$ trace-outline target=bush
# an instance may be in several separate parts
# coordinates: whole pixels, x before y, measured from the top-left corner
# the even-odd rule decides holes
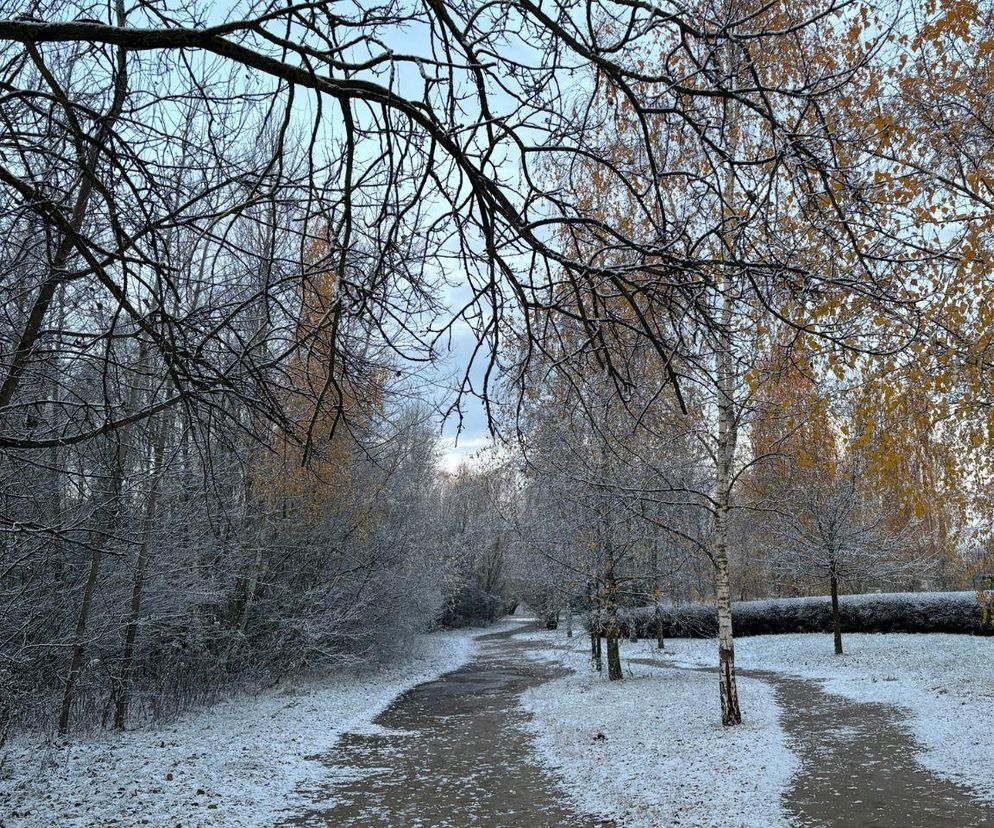
[[[989,634],[989,629],[983,628],[981,608],[974,592],[931,592],[868,594],[840,596],[840,621],[843,632],[885,633],[889,632],[930,633]],[[831,602],[828,596],[774,599],[732,603],[733,624],[735,636],[819,632],[832,632]],[[662,614],[665,637],[713,637],[718,634],[714,605],[672,605],[662,604]],[[656,633],[654,606],[621,608],[619,618],[623,635],[629,637],[633,629],[639,637],[654,637]]]
[[[437,622],[440,627],[455,628],[469,626],[482,626],[493,623],[505,613],[505,600],[500,596],[489,593],[473,585],[468,585],[448,599]]]

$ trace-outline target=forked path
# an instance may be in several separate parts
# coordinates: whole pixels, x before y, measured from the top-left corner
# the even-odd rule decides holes
[[[994,825],[994,810],[963,787],[936,775],[918,764],[915,756],[922,750],[898,712],[883,704],[855,702],[823,690],[817,682],[764,671],[739,670],[741,675],[767,681],[774,686],[789,744],[802,764],[782,802],[798,828],[830,826],[837,828],[964,828]],[[666,662],[648,658],[631,661],[669,669],[704,669],[676,667]]]
[[[483,636],[480,654],[466,666],[401,695],[376,719],[373,728],[342,737],[333,756],[321,757],[331,770],[329,784],[307,792],[312,806],[283,825],[352,828],[587,828],[612,825],[570,810],[553,778],[536,760],[518,701],[522,692],[562,674],[523,655],[524,645],[511,640],[514,630]],[[823,691],[817,682],[772,673],[743,671],[745,675],[768,681],[775,687],[789,741],[802,764],[782,802],[795,825],[840,828],[963,828],[994,825],[994,810],[971,795],[969,791],[922,768],[914,759],[920,749],[898,713],[883,705],[852,702]],[[668,670],[685,669],[656,658],[630,660]]]
[[[518,700],[522,692],[560,675],[555,669],[528,659],[510,639],[516,630],[483,636],[480,654],[466,666],[415,688],[399,697],[377,719],[369,733],[346,734],[339,742],[335,755],[323,758],[333,771],[331,785],[310,792],[313,805],[308,811],[283,823],[288,826],[332,826],[339,828],[590,828],[611,825],[570,811],[551,776],[535,760]]]

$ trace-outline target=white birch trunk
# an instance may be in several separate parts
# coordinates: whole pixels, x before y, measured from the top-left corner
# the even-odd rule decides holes
[[[741,723],[735,676],[734,649],[728,557],[729,531],[729,515],[734,457],[737,435],[733,396],[733,372],[730,327],[730,306],[726,298],[722,316],[722,330],[718,360],[719,386],[715,532],[714,549],[715,584],[718,617],[720,692],[723,725],[729,726]]]
[[[719,642],[719,681],[723,725],[732,726],[742,723],[736,687],[728,553],[729,539],[729,519],[734,471],[733,466],[737,440],[737,424],[735,398],[737,372],[735,362],[732,304],[734,287],[727,273],[722,273],[717,283],[725,289],[721,299],[720,323],[718,327],[716,363],[717,381],[718,434],[716,458],[716,477],[714,563]],[[732,254],[735,244],[734,235],[729,237],[729,224],[735,217],[736,184],[734,167],[729,163],[724,183],[719,258]],[[728,159],[735,160],[738,142],[738,108],[733,100],[726,105],[727,126],[730,130],[727,142]],[[735,45],[730,42],[727,49],[730,86],[734,92],[737,76]]]

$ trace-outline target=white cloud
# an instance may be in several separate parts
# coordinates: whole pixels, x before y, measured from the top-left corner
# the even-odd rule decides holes
[[[464,436],[457,439],[450,437],[442,437],[440,441],[443,451],[439,460],[439,469],[450,473],[454,472],[463,464],[471,466],[478,465],[481,461],[482,455],[489,449],[493,448],[495,442],[488,436]]]

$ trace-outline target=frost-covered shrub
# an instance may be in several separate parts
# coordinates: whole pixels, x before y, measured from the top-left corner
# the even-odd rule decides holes
[[[439,626],[450,628],[491,624],[504,613],[505,601],[502,596],[489,593],[470,583],[448,598],[437,622]]]
[[[840,596],[840,619],[843,632],[882,633],[886,632],[983,634],[981,610],[974,592],[930,592],[869,594]],[[831,602],[828,596],[774,599],[733,603],[733,623],[736,636],[813,632],[832,632]],[[717,623],[713,606],[696,604],[680,605],[661,606],[665,636],[670,637],[711,637],[717,635]],[[652,605],[635,608],[621,608],[619,615],[624,635],[629,635],[633,628],[639,636],[651,637],[655,635],[655,613]]]

